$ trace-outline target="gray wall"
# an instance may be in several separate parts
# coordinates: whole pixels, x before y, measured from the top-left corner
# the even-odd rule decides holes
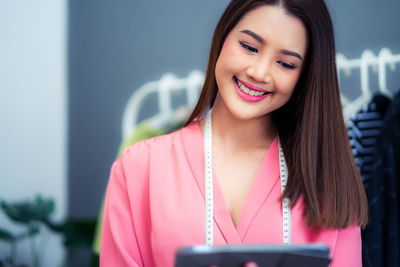
[[[396,0],[379,1],[367,0],[354,0],[350,1],[342,0],[330,0],[326,1],[333,20],[335,29],[336,47],[337,52],[344,54],[348,59],[360,58],[363,51],[369,48],[376,56],[382,47],[386,47],[390,49],[393,54],[400,54],[400,21],[398,13],[400,9],[400,1]],[[341,90],[347,96],[354,98],[361,94],[360,87],[360,77],[359,73],[355,72],[349,77],[341,75]],[[396,72],[387,72],[388,88],[393,92],[400,88],[400,64],[397,64]],[[371,72],[370,81],[371,89],[378,90],[378,83],[377,76]]]
[[[69,116],[69,214],[76,216],[93,216],[97,214],[108,178],[110,167],[116,155],[117,149],[121,141],[121,119],[124,107],[128,99],[134,90],[146,82],[159,79],[162,74],[170,71],[179,76],[185,76],[193,69],[205,70],[212,33],[218,19],[228,1],[203,0],[199,1],[103,1],[94,3],[87,1],[70,1],[69,63]],[[363,49],[371,49],[376,55],[382,47],[388,47],[396,54],[400,54],[400,38],[398,13],[400,6],[399,0],[388,0],[384,2],[369,0],[327,0],[335,25],[337,50],[350,58],[360,58]],[[342,90],[349,96],[356,97],[360,92],[359,76],[355,75],[342,82]],[[390,77],[388,85],[393,91],[400,88],[399,69]]]

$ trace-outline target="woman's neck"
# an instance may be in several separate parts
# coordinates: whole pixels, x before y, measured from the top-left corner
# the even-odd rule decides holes
[[[272,122],[272,119],[270,115],[264,115],[266,116],[250,119],[241,119],[234,116],[227,108],[220,98],[217,97],[213,107],[212,116],[213,142],[226,151],[258,150],[260,149],[264,150],[269,147],[276,135],[276,130]],[[204,131],[204,119],[200,124],[202,131]]]

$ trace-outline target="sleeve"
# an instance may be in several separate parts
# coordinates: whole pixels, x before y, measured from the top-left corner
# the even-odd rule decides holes
[[[330,267],[362,267],[362,248],[360,227],[352,226],[345,229],[339,230],[335,247],[333,253],[333,260]]]
[[[124,172],[120,162],[116,161],[113,165],[111,171],[109,183],[107,189],[105,201],[100,254],[100,267],[119,266],[143,266],[138,243],[134,228],[134,223],[132,219],[130,204],[127,192],[126,183]]]

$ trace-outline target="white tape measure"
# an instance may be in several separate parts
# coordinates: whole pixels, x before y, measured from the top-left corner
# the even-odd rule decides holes
[[[290,201],[288,198],[284,198],[282,201],[283,233],[283,243],[286,244],[290,244],[291,242],[291,218]],[[286,185],[288,176],[287,173],[287,167],[280,141],[278,137],[279,159],[280,172],[281,186],[281,192],[283,193],[284,190]]]
[[[205,162],[205,188],[206,210],[205,233],[206,245],[213,246],[213,188],[212,165],[212,142],[211,109],[207,114],[205,123],[204,140]]]
[[[211,114],[211,109],[207,114],[205,122],[204,139],[205,165],[205,198],[206,202],[205,233],[205,241],[206,245],[213,246],[213,188],[212,165],[212,137]],[[288,198],[284,198],[282,202],[283,232],[283,244],[291,244],[291,216],[290,203]],[[287,182],[287,167],[282,148],[278,137],[279,157],[280,176],[281,182],[281,192],[283,192]]]

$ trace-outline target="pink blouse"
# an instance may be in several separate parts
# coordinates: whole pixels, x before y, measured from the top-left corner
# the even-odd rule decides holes
[[[193,245],[204,244],[205,234],[204,161],[203,136],[197,122],[173,133],[143,141],[128,148],[113,165],[106,195],[99,266],[173,266],[175,253],[179,247]],[[217,179],[214,179],[214,244],[282,243],[282,208],[279,198],[281,193],[279,172],[277,139],[275,139],[266,154],[256,179],[247,198],[236,228],[233,223],[226,205]],[[302,214],[304,205],[300,199],[292,209],[292,240],[293,244],[310,243],[322,243],[330,247],[330,254],[333,259],[330,267],[361,267],[361,239],[359,227],[350,227],[343,230],[306,227]]]

